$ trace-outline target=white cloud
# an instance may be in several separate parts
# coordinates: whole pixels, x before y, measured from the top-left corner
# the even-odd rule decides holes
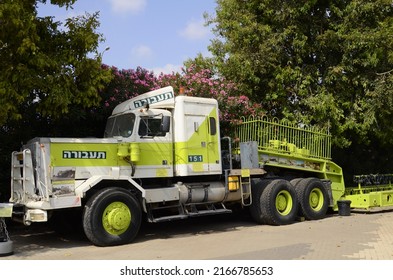
[[[181,68],[184,66],[182,65],[166,64],[165,66],[161,67],[156,67],[151,70],[156,74],[154,75],[160,75],[161,73],[168,74],[172,74],[172,72],[176,73],[177,72],[181,73]]]
[[[140,45],[136,47],[134,47],[131,51],[132,57],[138,60],[145,59],[149,59],[153,57],[153,50],[148,46],[144,45]]]
[[[180,31],[180,35],[185,38],[189,40],[198,40],[203,39],[207,36],[209,32],[208,27],[204,26],[204,20],[191,20],[186,26],[184,29]]]
[[[143,10],[144,10],[145,7],[147,3],[147,0],[109,0],[111,4],[112,8],[113,11],[117,13],[125,13],[129,12],[133,13],[137,13]]]

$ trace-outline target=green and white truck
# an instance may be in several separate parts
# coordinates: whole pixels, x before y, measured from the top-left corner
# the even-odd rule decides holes
[[[118,105],[113,111],[107,122],[104,138],[33,138],[21,150],[12,153],[11,196],[9,201],[13,206],[13,217],[28,225],[34,222],[47,222],[55,212],[67,215],[67,209],[79,208],[84,231],[88,239],[97,246],[108,246],[129,243],[136,237],[143,219],[153,223],[206,215],[230,213],[233,206],[239,205],[250,210],[251,215],[257,223],[277,225],[288,224],[298,220],[299,216],[312,220],[324,218],[329,208],[336,211],[339,201],[348,199],[352,201],[351,207],[367,209],[374,207],[393,206],[392,196],[393,188],[388,184],[371,188],[360,187],[353,189],[345,189],[342,169],[331,160],[331,136],[325,131],[313,128],[301,127],[273,119],[247,117],[238,125],[229,138],[220,135],[218,102],[214,99],[176,95],[172,87],[166,87],[137,96]]]

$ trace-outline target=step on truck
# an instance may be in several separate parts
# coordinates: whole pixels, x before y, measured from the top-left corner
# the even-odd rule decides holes
[[[214,99],[176,95],[172,87],[166,87],[137,96],[118,105],[107,121],[104,138],[34,138],[24,145],[21,150],[12,152],[11,190],[12,216],[26,225],[37,222],[47,222],[57,214],[66,219],[70,209],[79,209],[76,219],[81,220],[86,237],[96,246],[109,246],[129,243],[137,236],[141,223],[145,220],[152,223],[176,220],[207,215],[231,213],[235,206],[247,208],[256,222],[261,224],[280,225],[290,224],[302,217],[311,220],[324,218],[329,208],[336,212],[340,200],[351,198],[353,207],[366,208],[392,206],[392,188],[390,184],[364,191],[361,186],[351,190],[345,189],[342,169],[331,160],[331,137],[327,131],[295,125],[274,119],[246,117],[235,128],[231,136],[220,136],[218,102]]]

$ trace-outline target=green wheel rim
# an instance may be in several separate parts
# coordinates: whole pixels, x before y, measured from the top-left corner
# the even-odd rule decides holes
[[[284,190],[282,191],[280,191],[276,197],[276,201],[275,202],[277,211],[283,216],[284,216],[288,215],[291,211],[293,206],[293,200],[291,195],[288,191]]]
[[[310,192],[309,199],[309,204],[311,208],[315,211],[318,211],[322,209],[324,202],[324,197],[322,192],[319,188],[315,188]]]
[[[119,235],[125,232],[129,227],[131,223],[131,212],[129,208],[125,203],[121,202],[113,202],[105,208],[102,218],[102,223],[105,230],[109,233],[113,235]]]

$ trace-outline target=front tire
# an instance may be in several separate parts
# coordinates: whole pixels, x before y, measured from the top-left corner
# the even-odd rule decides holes
[[[84,231],[88,239],[94,244],[98,246],[110,246],[130,243],[136,236],[138,234],[142,218],[141,219],[142,214],[140,205],[135,197],[130,191],[120,188],[107,188],[99,191],[91,197],[84,207],[83,220],[83,225]]]

